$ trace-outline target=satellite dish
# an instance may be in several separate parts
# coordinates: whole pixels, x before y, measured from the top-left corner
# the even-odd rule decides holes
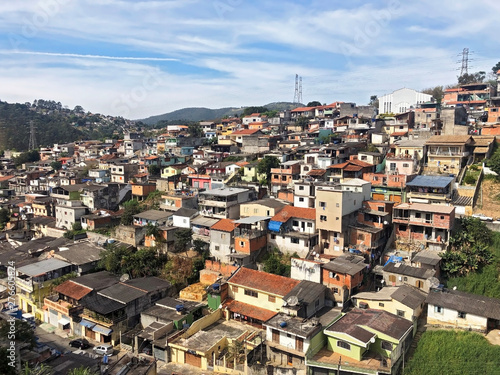
[[[124,274],[120,277],[119,281],[122,282],[124,282],[130,279],[130,276],[128,274]]]
[[[290,306],[297,306],[299,301],[297,296],[292,296],[287,299],[287,304]]]

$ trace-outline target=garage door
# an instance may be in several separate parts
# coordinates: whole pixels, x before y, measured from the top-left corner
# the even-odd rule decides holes
[[[201,356],[194,354],[193,354],[186,352],[185,361],[186,365],[187,364],[201,368]]]
[[[372,195],[372,199],[375,200],[379,200],[384,201],[385,199],[385,195],[380,193],[373,193]]]
[[[49,310],[49,323],[54,326],[57,327],[58,327],[58,315],[57,311],[50,309]]]

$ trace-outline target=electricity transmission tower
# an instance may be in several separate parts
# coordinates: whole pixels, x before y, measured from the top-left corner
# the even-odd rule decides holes
[[[296,104],[301,103],[302,101],[302,77],[299,77],[298,74],[296,74],[295,79],[295,89],[293,103]]]
[[[462,63],[460,72],[460,76],[462,76],[466,74],[468,74],[468,70],[469,54],[469,48],[464,48],[462,54]]]
[[[29,146],[29,150],[33,150],[37,148],[36,140],[35,127],[33,121],[30,121],[30,131]]]

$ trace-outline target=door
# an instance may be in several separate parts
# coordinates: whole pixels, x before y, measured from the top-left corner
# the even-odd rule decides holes
[[[375,200],[379,200],[384,201],[385,199],[385,195],[382,193],[373,193],[372,195],[372,199]]]
[[[303,342],[304,344],[303,338],[299,337],[296,337],[296,344],[295,346],[296,350],[302,352],[303,350]]]
[[[193,366],[201,368],[201,356],[194,354],[186,352],[185,357],[185,363]]]
[[[278,331],[274,329],[272,331],[272,342],[279,343],[279,331]]]

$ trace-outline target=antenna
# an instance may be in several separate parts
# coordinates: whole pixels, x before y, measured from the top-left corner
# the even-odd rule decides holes
[[[287,300],[287,304],[290,306],[297,306],[299,301],[297,296],[291,295],[293,296],[290,296]]]
[[[30,131],[29,146],[29,150],[31,150],[36,149],[37,145],[36,142],[35,127],[33,121],[30,121]]]
[[[129,275],[125,273],[125,274],[122,275],[119,280],[120,282],[124,282],[129,280],[130,278],[130,276]]]

